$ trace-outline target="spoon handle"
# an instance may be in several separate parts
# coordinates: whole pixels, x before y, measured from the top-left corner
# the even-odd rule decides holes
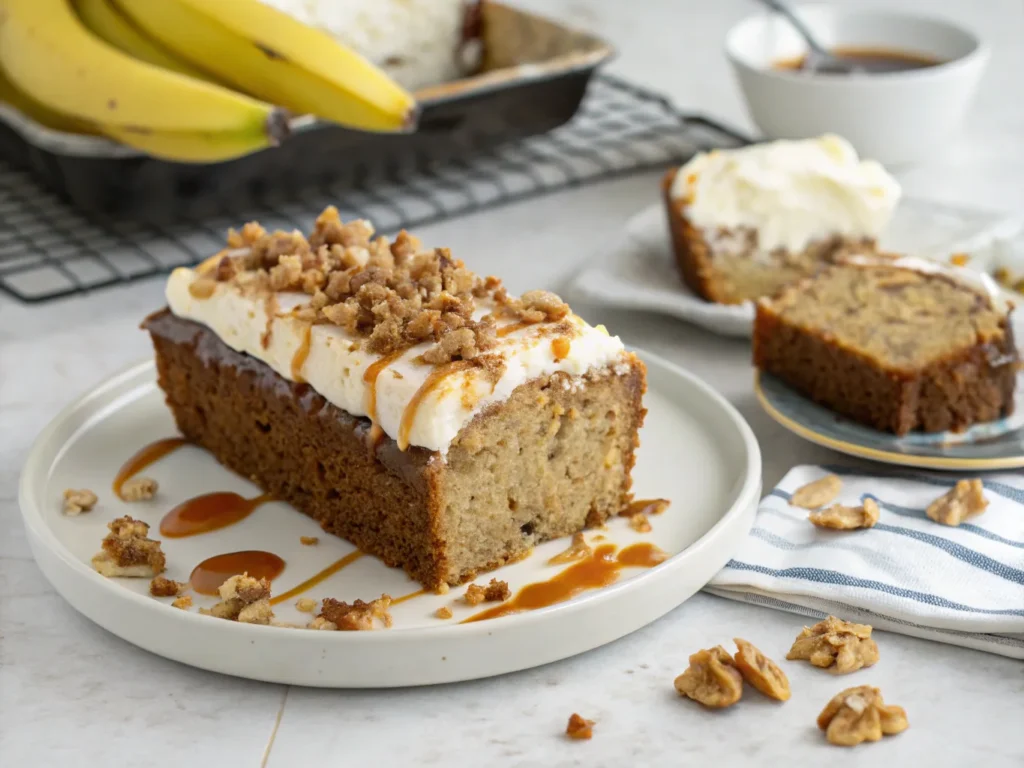
[[[804,24],[792,11],[788,6],[778,0],[760,0],[761,3],[786,18],[815,54],[822,56],[830,56],[831,54],[820,45]]]

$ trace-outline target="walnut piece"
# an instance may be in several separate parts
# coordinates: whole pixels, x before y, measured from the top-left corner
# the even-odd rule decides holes
[[[271,587],[269,582],[266,578],[257,579],[245,573],[229,577],[218,589],[221,601],[208,610],[200,610],[201,613],[224,619],[247,623],[268,625],[274,617],[270,604]]]
[[[158,485],[157,481],[151,478],[145,476],[132,478],[125,482],[121,488],[120,497],[124,502],[132,502],[152,499],[158,489]]]
[[[320,538],[313,536],[300,536],[300,543],[305,546],[313,546],[318,544]]]
[[[376,629],[375,620],[379,620],[387,628],[392,627],[392,617],[389,611],[391,600],[390,595],[384,594],[380,598],[367,602],[357,599],[352,605],[329,597],[323,600],[320,613],[316,616],[331,624],[339,631],[364,631]]]
[[[989,503],[984,494],[983,482],[979,479],[959,480],[951,490],[931,503],[926,510],[927,516],[934,521],[947,526],[958,526],[967,519],[978,515],[985,511]]]
[[[63,511],[66,516],[75,516],[82,513],[91,511],[99,499],[94,492],[88,489],[66,489],[63,493]]]
[[[738,650],[733,656],[733,662],[745,680],[762,694],[779,701],[785,701],[789,699],[791,694],[790,686],[787,676],[774,662],[763,655],[761,651],[744,639],[733,638]]]
[[[577,740],[588,740],[592,738],[594,721],[586,719],[574,712],[570,717],[566,729],[566,734],[569,738]]]
[[[792,495],[789,501],[789,505],[810,509],[817,509],[833,502],[838,496],[842,488],[842,481],[836,474],[831,474],[800,487]]]
[[[880,657],[877,645],[871,637],[872,628],[868,625],[854,624],[830,616],[812,627],[805,627],[795,640],[792,647],[785,657],[789,660],[808,660],[814,666],[825,668],[836,674],[846,674],[876,663]]]
[[[149,587],[150,595],[158,597],[173,597],[179,595],[188,588],[189,584],[186,582],[180,582],[169,579],[162,576],[156,576],[150,583]]]
[[[876,742],[884,736],[900,733],[909,726],[905,712],[900,706],[886,706],[878,688],[864,685],[846,689],[831,699],[816,719],[818,727],[825,732],[828,742],[840,746],[855,746],[865,741]]]
[[[578,532],[573,535],[570,546],[565,550],[549,559],[548,563],[554,565],[572,562],[584,559],[592,554],[592,550],[585,540],[583,532]]]
[[[299,598],[295,604],[296,609],[305,613],[311,613],[317,608],[317,601],[311,598]]]
[[[853,507],[836,504],[824,509],[811,512],[808,517],[809,521],[817,527],[840,530],[849,530],[873,527],[879,520],[879,508],[876,501],[868,497],[864,499],[863,504],[858,507]]]
[[[108,525],[110,532],[102,541],[102,551],[92,558],[92,566],[98,572],[107,577],[128,577],[151,578],[163,572],[166,566],[166,559],[159,542],[148,538],[149,525],[125,515],[112,521]]]
[[[486,587],[480,586],[474,583],[469,585],[463,598],[466,603],[473,606],[478,605],[483,602],[501,602],[508,599],[511,595],[511,591],[506,582],[492,579]]]
[[[650,532],[652,529],[647,517],[641,513],[630,515],[628,519],[630,527],[637,532],[644,533]]]
[[[678,693],[713,709],[724,708],[736,703],[742,696],[742,677],[732,658],[720,645],[713,648],[701,650],[690,656],[688,669],[675,679],[674,685]]]
[[[183,610],[186,610],[192,607],[193,600],[191,595],[184,595],[177,598],[171,603],[172,607]]]
[[[453,617],[453,612],[450,607],[446,606],[442,606],[435,611],[435,616],[440,619],[449,619]]]

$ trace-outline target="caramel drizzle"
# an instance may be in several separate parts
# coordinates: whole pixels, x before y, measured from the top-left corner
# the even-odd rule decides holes
[[[275,605],[301,594],[337,573],[363,556],[363,551],[356,550],[346,555],[295,587],[271,599],[270,604]]]
[[[449,375],[475,367],[475,362],[467,360],[459,360],[447,363],[437,367],[429,374],[410,400],[403,412],[401,420],[397,442],[400,450],[405,451],[409,445],[409,438],[419,407],[424,399]]]
[[[468,617],[462,623],[470,623],[541,608],[569,600],[582,592],[607,586],[617,581],[622,570],[627,567],[651,568],[665,561],[668,557],[665,552],[652,543],[642,542],[627,547],[614,556],[617,546],[613,544],[602,544],[595,549],[590,556],[567,567],[547,580],[530,584],[522,588],[508,601]]]
[[[661,514],[669,508],[671,502],[666,499],[644,499],[632,501],[619,515],[625,517],[631,517],[637,514],[643,514],[648,516]]]
[[[512,333],[538,324],[538,321],[529,321],[523,320],[518,322],[509,324],[501,327],[496,330],[496,336],[502,338],[507,336]]]
[[[400,604],[420,596],[426,594],[426,589],[420,589],[418,590],[396,598],[391,599],[390,604],[392,606]]]
[[[265,315],[267,316],[265,329],[261,337],[261,346],[266,350],[269,346],[272,338],[273,324],[276,315],[277,307],[277,303],[276,296],[271,292],[266,298],[264,304]]]
[[[292,379],[297,383],[305,383],[306,381],[302,376],[301,372],[310,352],[311,342],[312,324],[308,324],[305,329],[304,335],[300,344],[293,356],[291,363],[291,367]]]
[[[377,423],[376,403],[377,399],[376,382],[381,372],[389,365],[401,356],[405,350],[399,350],[385,355],[367,367],[363,375],[363,381],[367,384],[366,405],[367,414],[372,423]]]
[[[173,437],[157,440],[140,449],[126,461],[118,471],[112,484],[112,489],[117,498],[123,498],[122,493],[123,486],[126,481],[145,468],[189,442],[183,437]]]

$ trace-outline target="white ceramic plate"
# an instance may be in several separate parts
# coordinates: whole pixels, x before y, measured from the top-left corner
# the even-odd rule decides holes
[[[196,447],[184,447],[144,471],[161,484],[156,499],[130,505],[115,499],[109,489],[118,466],[140,446],[175,432],[149,361],[114,376],[62,411],[37,439],[21,476],[20,504],[34,557],[47,578],[72,606],[109,631],[156,654],[200,668],[265,681],[323,687],[392,687],[448,682],[496,675],[552,662],[606,644],[657,619],[700,589],[724,564],[749,531],[760,492],[761,460],[754,435],[735,409],[696,377],[645,353],[649,371],[648,412],[635,474],[637,498],[662,497],[673,500],[670,510],[651,519],[652,533],[636,534],[622,517],[611,521],[607,530],[587,533],[620,545],[651,540],[672,556],[654,569],[626,569],[614,585],[544,609],[468,624],[457,623],[477,611],[459,600],[465,588],[455,588],[447,595],[421,595],[393,608],[394,628],[371,632],[325,632],[239,624],[176,609],[147,595],[148,579],[103,579],[88,566],[111,519],[128,513],[153,525],[175,504],[201,493],[228,490],[255,497],[259,491]],[[353,549],[349,543],[321,532],[315,523],[281,502],[263,504],[251,517],[229,528],[190,538],[164,540],[170,578],[186,581],[193,566],[211,554],[261,548],[278,554],[289,564],[274,582],[275,594],[293,587]],[[311,598],[371,599],[385,592],[396,597],[417,591],[418,585],[374,558],[364,557],[304,594]],[[566,566],[547,566],[547,560],[568,545],[562,540],[538,546],[531,557],[492,574],[516,589],[551,576]],[[61,514],[61,494],[68,487],[94,489],[101,497],[94,511],[72,518]],[[276,606],[277,619],[304,623],[309,617],[287,603]],[[432,615],[441,605],[451,605],[456,617],[445,622]],[[301,546],[299,535],[320,535],[318,546]],[[195,606],[212,604],[213,598],[199,598]]]
[[[725,336],[746,337],[751,336],[754,313],[753,303],[725,305],[708,302],[694,294],[681,280],[672,254],[664,207],[660,202],[640,212],[628,222],[625,232],[608,254],[577,276],[569,286],[570,299],[577,298],[626,309],[637,309],[671,315]],[[968,266],[987,273],[1009,260],[1002,255],[1024,224],[1020,218],[950,206],[928,201],[905,199],[901,203],[881,243],[882,247],[896,252],[943,260],[955,252],[969,255]]]

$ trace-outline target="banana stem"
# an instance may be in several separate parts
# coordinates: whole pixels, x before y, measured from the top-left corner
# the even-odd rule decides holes
[[[291,132],[290,122],[291,114],[288,110],[278,107],[274,107],[266,118],[264,129],[271,145],[277,146],[289,136]]]

